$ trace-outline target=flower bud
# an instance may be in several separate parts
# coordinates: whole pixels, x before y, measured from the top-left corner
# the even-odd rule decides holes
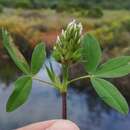
[[[81,23],[76,23],[76,22],[74,19],[72,22],[68,24],[67,28],[64,31],[63,29],[60,36],[57,36],[57,40],[55,46],[54,44],[53,53],[53,57],[59,62],[63,64],[71,64],[76,62],[80,59],[81,53],[80,55],[81,45],[81,41],[82,27]]]

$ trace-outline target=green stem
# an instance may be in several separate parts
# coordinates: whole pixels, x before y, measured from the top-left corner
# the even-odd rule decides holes
[[[90,78],[91,76],[90,75],[86,75],[86,76],[79,77],[71,80],[67,83],[69,84],[73,82],[81,79]]]
[[[62,69],[63,77],[63,82],[67,82],[68,80],[68,65],[62,65]]]
[[[62,85],[61,92],[67,92],[68,82],[68,65],[62,65],[62,75],[63,73],[62,81]]]
[[[33,77],[34,80],[38,80],[39,82],[49,85],[53,86],[51,85],[54,85],[50,82],[42,80],[36,77]]]

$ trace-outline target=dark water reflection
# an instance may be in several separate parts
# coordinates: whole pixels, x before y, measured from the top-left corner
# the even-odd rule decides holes
[[[59,94],[56,90],[51,87],[38,83],[40,82],[34,81],[33,83],[33,87],[32,92],[26,104],[25,104],[14,112],[10,113],[6,113],[5,110],[6,101],[12,90],[12,83],[7,86],[9,87],[6,87],[4,82],[2,80],[0,83],[0,130],[11,130],[15,128],[20,127],[33,122],[42,121],[51,119],[60,118],[61,116],[61,98]],[[81,129],[82,130],[130,130],[130,114],[127,116],[123,116],[114,111],[110,109],[105,105],[104,106],[97,97],[89,92],[88,90],[80,91],[77,90],[73,88],[69,88],[68,99],[68,118],[78,124]],[[47,80],[48,80],[48,78],[45,72],[46,71],[40,71],[38,75],[38,76]],[[59,67],[58,65],[54,63],[55,69],[58,74],[59,72]]]

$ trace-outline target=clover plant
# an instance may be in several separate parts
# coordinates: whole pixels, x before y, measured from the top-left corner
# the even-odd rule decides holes
[[[130,56],[122,56],[113,58],[102,64],[101,60],[102,54],[101,49],[99,43],[95,37],[90,33],[82,34],[82,27],[81,23],[77,23],[75,20],[68,24],[66,29],[61,31],[63,32],[57,37],[56,43],[53,48],[52,55],[55,59],[55,60],[61,64],[61,69],[62,75],[60,78],[54,71],[51,63],[49,67],[45,65],[46,53],[45,48],[45,44],[41,42],[35,47],[33,53],[32,52],[31,64],[28,63],[24,57],[20,52],[13,42],[13,41],[10,35],[6,30],[2,29],[3,44],[12,59],[19,69],[23,72],[23,76],[19,77],[14,84],[14,89],[11,95],[8,100],[6,107],[6,112],[12,112],[23,104],[28,98],[32,88],[32,81],[37,80],[42,83],[50,85],[57,89],[61,93],[62,99],[62,115],[63,119],[67,119],[67,91],[70,84],[78,80],[83,79],[90,79],[92,85],[95,90],[101,99],[110,106],[119,112],[123,114],[127,114],[129,110],[128,105],[125,99],[122,95],[114,85],[105,79],[111,78],[115,78],[120,77],[127,75],[130,71]],[[78,77],[74,79],[70,79],[69,74],[69,68],[74,64],[79,62],[83,64],[85,69],[85,75]],[[48,75],[51,81],[45,81],[37,77],[37,74],[44,64]]]

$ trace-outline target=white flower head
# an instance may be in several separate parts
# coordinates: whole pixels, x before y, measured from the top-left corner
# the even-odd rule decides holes
[[[65,30],[62,30],[61,34],[58,37],[57,35],[57,39],[54,50],[54,53],[53,53],[57,60],[58,61],[62,63],[75,63],[79,58],[80,60],[80,51],[77,50],[79,50],[81,46],[81,42],[82,28],[82,24],[77,22],[75,21],[77,20],[72,20],[74,21],[70,22]],[[65,55],[68,54],[70,55]]]
[[[76,25],[76,20],[75,19],[67,25],[69,26],[67,27],[70,27],[74,25],[75,23]]]
[[[66,30],[70,32],[73,32],[71,31],[76,32],[78,31],[80,36],[82,33],[83,28],[81,23],[77,23],[76,20],[73,20],[73,21],[69,23]]]
[[[80,36],[82,34],[83,28],[82,24],[80,22],[78,25],[78,28],[80,28]]]
[[[60,39],[58,35],[57,37],[57,41],[55,42],[60,42]]]

